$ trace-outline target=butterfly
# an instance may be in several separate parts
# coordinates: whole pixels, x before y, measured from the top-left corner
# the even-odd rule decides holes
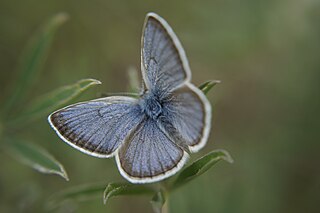
[[[155,13],[148,13],[145,19],[141,41],[142,45],[141,52],[141,68],[143,80],[143,89],[139,98],[120,96],[111,96],[74,104],[58,110],[49,115],[48,120],[51,126],[62,140],[73,147],[89,155],[101,158],[109,158],[115,156],[116,162],[121,175],[132,183],[149,183],[159,181],[169,177],[178,172],[184,165],[188,159],[190,153],[199,151],[206,143],[209,135],[211,123],[211,106],[203,92],[191,83],[191,73],[184,49],[172,29],[165,20]]]

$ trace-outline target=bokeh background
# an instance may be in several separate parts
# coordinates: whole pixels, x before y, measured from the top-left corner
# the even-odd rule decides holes
[[[28,40],[42,24],[56,13],[65,12],[71,17],[58,31],[43,71],[29,95],[29,99],[83,78],[93,78],[101,80],[103,84],[88,91],[72,102],[96,98],[98,93],[126,91],[128,87],[128,67],[140,67],[140,40],[143,21],[147,12],[153,11],[164,17],[173,28],[184,46],[193,72],[193,82],[197,85],[209,79],[217,79],[223,81],[208,94],[214,110],[212,132],[207,146],[197,154],[192,155],[193,160],[215,148],[223,148],[229,151],[235,160],[235,164],[220,163],[204,175],[172,194],[170,201],[171,212],[217,212],[222,213],[277,212],[318,212],[320,199],[319,132],[320,86],[320,0],[211,0],[203,1],[183,0],[179,1],[161,0],[93,0],[89,1],[39,0],[18,1],[0,0],[0,104],[5,102],[17,74],[15,70],[20,53]],[[42,205],[48,196],[67,188],[87,183],[119,181],[123,180],[118,171],[113,159],[99,159],[85,155],[68,146],[59,139],[43,117],[19,132],[19,136],[44,147],[64,165],[71,179],[69,183],[57,176],[41,174],[19,163],[4,152],[0,152],[0,212],[43,212]],[[111,200],[105,207],[101,198],[75,204],[71,207],[57,210],[59,212],[152,212],[148,197],[120,197]]]

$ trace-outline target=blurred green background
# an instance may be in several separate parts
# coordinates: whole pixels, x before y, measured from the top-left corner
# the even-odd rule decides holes
[[[197,85],[209,79],[217,79],[223,81],[208,94],[214,109],[211,135],[207,147],[192,156],[192,160],[216,148],[223,148],[229,151],[235,160],[235,164],[220,163],[201,177],[173,193],[170,199],[170,212],[219,212],[223,213],[274,212],[319,212],[320,192],[319,140],[320,78],[320,0],[218,0],[196,1],[189,0],[173,1],[136,0],[46,1],[35,0],[21,1],[1,0],[0,5],[0,104],[5,103],[17,74],[16,67],[19,56],[27,41],[44,22],[58,12],[66,12],[71,17],[58,31],[46,63],[28,99],[45,93],[83,78],[96,78],[104,83],[88,91],[73,102],[95,98],[100,93],[126,91],[128,87],[127,69],[131,66],[140,68],[140,40],[143,21],[147,12],[154,11],[166,19],[179,37],[187,53],[193,74],[193,82]],[[69,183],[57,176],[41,174],[17,162],[4,152],[0,152],[0,212],[43,212],[42,204],[51,195],[63,189],[82,184],[100,182],[123,181],[113,159],[99,159],[82,154],[61,141],[47,123],[45,116],[18,132],[21,137],[44,147],[64,165],[70,177]],[[69,205],[56,211],[59,212],[152,212],[148,197],[124,197],[114,198],[105,207],[100,197],[94,200]]]

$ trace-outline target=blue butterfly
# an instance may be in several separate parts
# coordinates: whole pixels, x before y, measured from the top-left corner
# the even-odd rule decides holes
[[[147,183],[159,181],[173,175],[181,169],[188,159],[190,152],[198,152],[206,143],[209,135],[211,122],[211,106],[204,94],[190,82],[191,78],[191,71],[184,51],[176,35],[166,21],[155,13],[147,13],[143,29],[141,57],[141,67],[143,79],[143,91],[140,98],[113,96],[74,104],[53,112],[48,118],[49,123],[61,139],[78,150],[95,157],[108,158],[115,156],[118,168],[122,176],[132,183]]]

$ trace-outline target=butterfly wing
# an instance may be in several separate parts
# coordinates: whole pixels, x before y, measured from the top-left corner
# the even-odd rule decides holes
[[[156,14],[150,12],[146,17],[143,31],[142,40],[141,61],[142,73],[147,89],[163,92],[167,92],[180,85],[190,80],[191,74],[188,62],[184,51],[177,37],[171,28],[165,20]]]
[[[70,106],[68,106],[53,113],[47,119],[60,138],[70,145],[87,154],[98,157],[105,158],[113,156],[116,151],[129,133],[135,129],[142,120],[143,116],[137,104],[137,100],[129,97],[121,97],[113,96],[75,104]]]
[[[202,148],[207,141],[210,129],[211,117],[211,107],[209,102],[205,96],[200,90],[190,83],[191,73],[189,65],[184,51],[176,35],[166,21],[154,13],[149,13],[146,18],[142,39],[142,72],[146,86],[153,93],[159,96],[163,104],[163,114],[160,120],[160,125],[165,131],[168,136],[177,144],[187,150],[185,147],[189,148],[190,151],[195,152]]]
[[[119,170],[123,176],[131,182],[136,183],[148,183],[158,181],[170,176],[177,172],[185,163],[188,157],[188,154],[163,133],[154,120],[150,119],[145,119],[137,128],[134,132],[131,133],[119,150],[116,156],[116,159]]]
[[[211,122],[211,106],[209,102],[203,93],[197,88],[190,83],[186,83],[186,84],[174,90],[169,97],[165,98],[163,102],[163,113],[161,121],[161,124],[164,128],[169,136],[173,138],[173,140],[177,141],[188,146],[191,152],[196,152],[202,148],[205,145],[209,135]]]

